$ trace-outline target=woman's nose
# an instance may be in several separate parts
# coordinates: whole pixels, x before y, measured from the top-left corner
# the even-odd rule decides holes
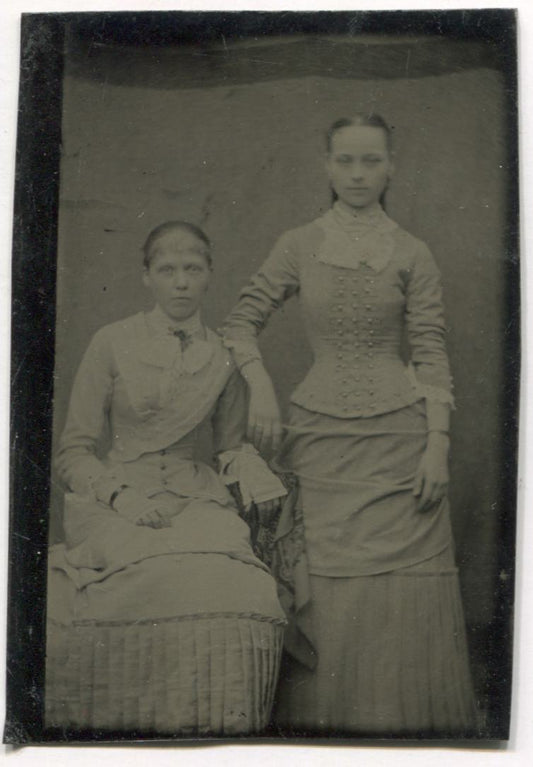
[[[177,270],[175,274],[174,281],[174,286],[178,289],[186,289],[188,286],[188,281],[186,272],[181,270]]]
[[[354,163],[352,166],[351,171],[352,178],[358,180],[362,179],[364,174],[363,171],[362,165],[358,163]]]

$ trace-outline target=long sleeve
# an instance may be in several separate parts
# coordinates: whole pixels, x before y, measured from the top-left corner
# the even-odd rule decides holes
[[[95,492],[94,483],[106,473],[106,468],[97,457],[96,451],[105,429],[113,387],[113,365],[112,348],[104,332],[99,331],[92,340],[83,358],[74,381],[65,428],[61,436],[56,464],[60,477],[71,490],[77,493],[86,494]],[[116,480],[111,479],[111,484],[116,486]]]
[[[212,419],[214,451],[217,456],[221,475],[226,485],[238,481],[245,508],[253,501],[257,503],[286,495],[284,487],[255,449],[245,438],[247,406],[246,384],[239,372],[235,369],[219,399]]]
[[[245,382],[238,370],[234,370],[218,400],[212,417],[213,437],[213,446],[215,455],[234,449],[238,449],[245,440],[247,407],[247,394]]]
[[[407,284],[406,299],[406,318],[412,365],[417,386],[425,397],[431,401],[453,404],[452,385],[445,343],[446,330],[443,306],[440,273],[431,254],[425,245],[421,244],[415,263]]]
[[[238,303],[225,321],[223,328],[226,346],[231,349],[236,363],[240,368],[252,359],[260,359],[261,356],[257,344],[257,337],[266,324],[271,314],[299,290],[299,276],[298,259],[291,232],[287,232],[279,239],[266,261],[241,292]]]

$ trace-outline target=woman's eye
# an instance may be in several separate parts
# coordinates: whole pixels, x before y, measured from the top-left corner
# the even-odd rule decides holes
[[[159,271],[161,274],[168,275],[173,273],[173,271],[172,267],[168,266],[167,266],[159,268]]]
[[[381,162],[382,161],[381,158],[377,157],[369,157],[371,158],[366,158],[365,161],[368,164],[377,164]]]

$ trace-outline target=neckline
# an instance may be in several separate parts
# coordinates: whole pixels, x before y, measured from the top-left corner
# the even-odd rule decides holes
[[[174,320],[165,313],[157,303],[153,310],[145,314],[149,326],[158,333],[168,334],[178,330],[186,332],[187,334],[205,337],[205,328],[202,321],[199,309],[191,316],[183,320]]]
[[[319,261],[335,266],[351,269],[358,269],[360,265],[364,265],[378,272],[385,268],[392,257],[395,245],[393,234],[398,226],[383,210],[380,205],[376,204],[365,210],[363,215],[354,216],[352,211],[338,201],[320,218],[325,237],[317,249],[317,257]]]
[[[388,216],[378,202],[362,209],[355,209],[351,208],[340,200],[336,200],[331,210],[333,216],[338,223],[343,227],[350,230],[357,229],[366,229],[370,228],[380,230],[389,230],[394,223]]]

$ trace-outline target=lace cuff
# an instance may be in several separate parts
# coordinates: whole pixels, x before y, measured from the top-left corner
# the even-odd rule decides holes
[[[410,363],[407,367],[406,371],[407,377],[418,395],[422,398],[424,398],[431,402],[444,404],[448,404],[453,409],[455,409],[455,401],[452,393],[444,388],[439,387],[420,382],[417,377],[413,365]]]
[[[240,371],[247,363],[254,361],[262,361],[261,353],[256,343],[249,340],[240,340],[223,337],[223,344],[231,353],[237,367]]]
[[[238,482],[245,509],[249,508],[252,502],[259,503],[285,496],[287,492],[283,484],[272,472],[266,463],[251,444],[245,442],[240,448],[222,452],[218,456],[220,475],[225,484],[229,485]]]

